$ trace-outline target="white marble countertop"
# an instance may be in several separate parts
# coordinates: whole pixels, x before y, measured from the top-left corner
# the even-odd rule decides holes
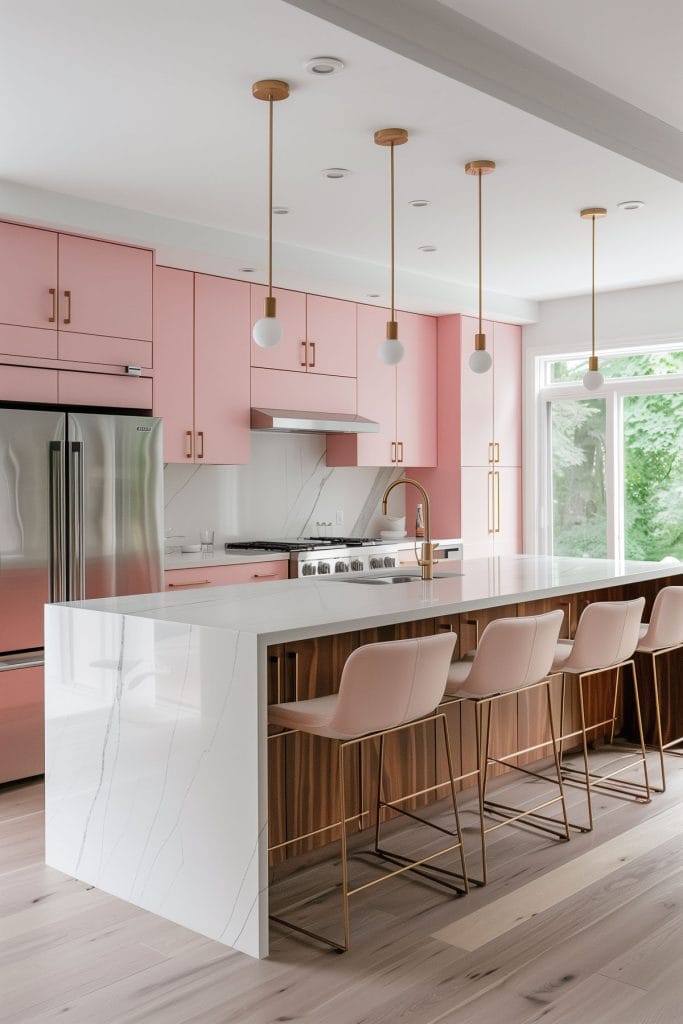
[[[425,582],[419,579],[400,585],[366,586],[332,577],[237,585],[182,593],[164,593],[74,602],[75,607],[157,620],[220,628],[253,634],[269,643],[295,640],[521,602],[657,578],[683,574],[683,563],[670,563],[561,558],[522,555],[444,563],[436,572],[462,572],[462,574]]]
[[[229,553],[221,549],[207,555],[203,555],[199,552],[195,553],[180,553],[164,556],[164,570],[191,569],[209,566],[223,566],[238,565],[268,561],[289,561],[289,554],[282,552],[245,551],[240,554],[236,553]]]

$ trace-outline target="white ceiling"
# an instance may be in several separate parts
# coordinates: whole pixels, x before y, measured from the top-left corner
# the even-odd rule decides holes
[[[372,144],[373,129],[395,124],[409,128],[412,141],[397,152],[397,260],[409,285],[401,296],[401,275],[397,304],[436,313],[458,310],[476,282],[475,183],[461,170],[466,159],[495,158],[500,169],[485,182],[486,288],[506,296],[537,298],[580,293],[589,288],[589,227],[577,217],[582,205],[606,205],[611,214],[599,227],[599,285],[607,289],[683,278],[683,187],[674,181],[277,0],[123,0],[107,6],[83,0],[0,1],[0,140],[0,179],[224,230],[221,268],[256,262],[261,279],[265,269],[265,176],[266,108],[250,97],[251,82],[258,77],[283,77],[292,83],[292,98],[276,108],[276,203],[291,207],[291,215],[274,219],[278,245],[276,275],[287,286],[322,290],[318,268],[335,257],[345,260],[344,294],[357,300],[374,291],[387,295],[387,152]],[[324,81],[303,73],[305,59],[327,52],[347,63],[344,73]],[[348,166],[354,173],[341,183],[324,180],[319,170],[329,166]],[[617,201],[642,198],[647,207],[630,216],[615,209]],[[497,18],[494,0],[477,0],[476,9]],[[432,207],[414,211],[408,200],[430,198]],[[427,242],[439,248],[427,256],[416,249]],[[533,0],[518,0],[516,7],[535,7]],[[471,4],[452,0],[460,11]],[[197,250],[204,237],[196,227]]]
[[[439,0],[445,5],[669,124],[683,130],[683,5],[680,0],[658,0],[654,3],[645,3],[641,0],[541,0],[446,0]]]

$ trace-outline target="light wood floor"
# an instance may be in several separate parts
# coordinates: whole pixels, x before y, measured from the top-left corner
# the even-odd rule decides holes
[[[41,782],[0,787],[0,1022],[61,1021],[83,1024],[179,1024],[183,1022],[259,1024],[289,1021],[322,1024],[496,1024],[680,1024],[683,1020],[683,759],[669,758],[669,789],[645,805],[598,796],[596,831],[562,844],[519,828],[498,830],[490,839],[491,884],[454,900],[439,887],[419,880],[394,880],[358,896],[352,906],[352,950],[342,957],[273,927],[271,959],[259,963],[44,867]],[[335,927],[337,860],[292,876],[278,885],[273,902],[295,909],[300,922],[321,929]],[[538,799],[539,783],[528,781],[500,786],[508,801]],[[473,813],[464,813],[473,872],[478,872]],[[327,884],[330,895],[307,905],[299,903],[307,891]],[[582,793],[570,790],[574,817],[583,812]],[[407,841],[406,827],[392,828],[392,842]],[[372,871],[363,858],[355,858],[354,871]]]

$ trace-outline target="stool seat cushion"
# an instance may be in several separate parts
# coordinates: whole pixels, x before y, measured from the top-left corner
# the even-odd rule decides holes
[[[271,705],[268,709],[268,719],[269,725],[285,729],[300,730],[317,735],[339,739],[349,739],[354,737],[346,735],[341,735],[330,729],[330,724],[338,703],[338,693],[317,698]]]

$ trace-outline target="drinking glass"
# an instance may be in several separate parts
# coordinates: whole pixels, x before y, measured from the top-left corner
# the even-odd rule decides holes
[[[214,529],[204,528],[200,530],[200,541],[202,554],[211,554],[214,550]]]

